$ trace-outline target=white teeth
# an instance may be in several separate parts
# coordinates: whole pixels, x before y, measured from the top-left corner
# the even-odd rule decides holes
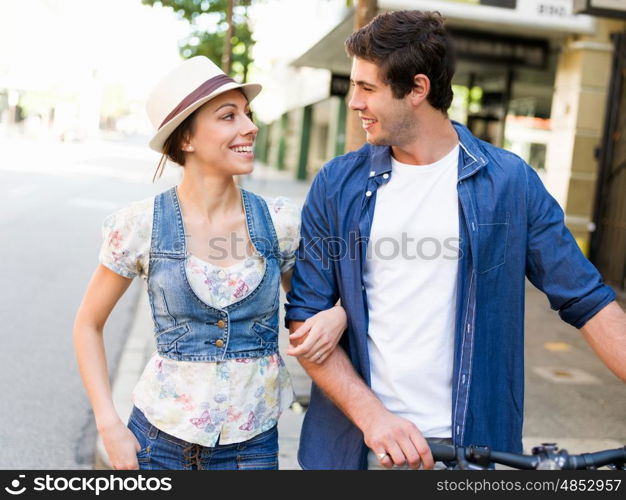
[[[377,121],[373,119],[364,119],[363,117],[362,121],[363,123],[368,125],[375,122]]]
[[[239,153],[250,153],[253,151],[253,147],[251,146],[240,146],[238,147],[232,147],[231,150],[232,150]]]

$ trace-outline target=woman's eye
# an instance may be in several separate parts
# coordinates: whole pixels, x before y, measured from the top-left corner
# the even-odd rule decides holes
[[[227,120],[230,120],[235,116],[231,113],[229,113],[225,115],[221,118]]]
[[[247,111],[249,112],[246,112],[246,116],[252,121],[253,121],[253,113],[251,111]]]

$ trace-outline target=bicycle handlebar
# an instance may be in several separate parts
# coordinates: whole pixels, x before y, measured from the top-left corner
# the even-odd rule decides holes
[[[559,469],[570,470],[593,469],[611,464],[617,468],[623,468],[626,463],[626,447],[576,455],[569,455],[566,450],[558,450],[555,444],[544,444],[533,449],[533,455],[527,455],[496,451],[484,446],[470,446],[466,447],[432,443],[427,440],[435,461],[450,462],[465,462],[485,467],[495,463],[519,469]]]

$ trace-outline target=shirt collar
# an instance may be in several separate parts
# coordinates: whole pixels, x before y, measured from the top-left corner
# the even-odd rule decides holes
[[[460,162],[458,172],[459,180],[470,176],[488,163],[487,159],[480,148],[477,140],[466,127],[455,121],[451,121],[459,138],[460,152]],[[391,148],[387,146],[369,145],[370,161],[370,167],[369,178],[385,174],[389,174],[392,170],[391,157]]]

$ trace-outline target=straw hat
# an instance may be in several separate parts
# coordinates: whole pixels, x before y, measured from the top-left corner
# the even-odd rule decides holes
[[[216,65],[209,58],[202,56],[197,56],[184,61],[164,76],[151,92],[147,100],[146,107],[149,118],[157,131],[149,143],[150,147],[159,152],[163,152],[164,143],[168,136],[194,111],[211,99],[227,91],[240,88],[250,102],[260,91],[261,85],[254,83],[240,84],[229,77]]]

